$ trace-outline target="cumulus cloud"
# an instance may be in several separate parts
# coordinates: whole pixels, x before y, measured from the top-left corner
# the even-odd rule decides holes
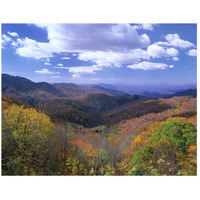
[[[142,29],[152,31],[154,30],[154,27],[153,26],[157,24],[144,23],[143,24],[135,25],[134,28],[137,29]]]
[[[47,69],[43,69],[41,70],[36,70],[35,73],[44,74],[59,74],[59,72],[51,71],[50,71]]]
[[[173,57],[178,55],[179,53],[180,52],[176,49],[172,48],[164,48],[160,46],[153,44],[148,47],[147,50],[139,49],[133,49],[126,51],[120,51],[122,52],[116,51],[110,51],[106,52],[102,51],[93,51],[95,52],[89,51],[83,52],[79,54],[78,59],[84,61],[89,61],[94,62],[99,66],[107,66],[107,67],[111,66],[120,67],[124,64],[137,63],[141,61],[141,59],[145,59],[148,60],[152,58]]]
[[[44,62],[50,62],[50,58],[46,57],[48,58],[42,58],[41,60]]]
[[[6,42],[8,42],[12,41],[10,37],[9,37],[4,34],[2,36],[2,40]]]
[[[8,43],[12,41],[10,37],[9,37],[4,34],[2,35],[2,39],[1,42],[3,48],[7,43]]]
[[[80,78],[82,76],[79,74],[72,74],[72,78]]]
[[[51,63],[45,62],[44,65],[49,65],[50,67]]]
[[[68,69],[70,73],[83,74],[93,74],[97,73],[94,71],[98,71],[103,69],[95,65],[92,66],[85,66],[71,67],[65,67],[65,69]]]
[[[173,48],[168,48],[166,49],[158,45],[154,44],[152,45],[151,45],[147,48],[147,52],[149,56],[150,57],[155,58],[168,57],[173,56],[177,56],[179,53],[179,51]]]
[[[171,46],[180,48],[184,49],[194,47],[195,45],[188,41],[181,39],[179,35],[175,33],[176,34],[169,34],[164,37],[165,40],[167,40],[163,42],[163,41],[156,42],[155,44],[160,45],[167,46]]]
[[[99,66],[110,66],[121,67],[122,64],[128,64],[132,63],[139,62],[141,58],[146,59],[150,58],[149,57],[146,51],[141,49],[132,49],[132,50],[120,52],[112,51],[105,52],[103,51],[96,51],[92,52],[92,51],[83,52],[79,54],[78,59],[84,61],[89,61],[94,62]]]
[[[177,61],[179,61],[179,58],[177,57],[173,57],[172,60]]]
[[[73,53],[72,56],[76,56],[77,60],[93,62],[93,66],[68,67],[69,68],[64,67],[61,63],[56,66],[61,69],[68,69],[70,73],[77,77],[85,73],[95,73],[103,67],[121,67],[122,65],[137,66],[142,63],[151,67],[149,62],[141,62],[144,60],[148,61],[153,58],[169,58],[177,62],[179,51],[175,47],[184,49],[194,46],[191,42],[181,39],[178,34],[169,34],[164,37],[165,41],[160,41],[152,44],[148,35],[144,34],[138,34],[137,29],[153,30],[155,24],[140,24],[132,27],[130,24],[36,24],[36,26],[46,30],[47,32],[49,42],[41,42],[28,38],[20,38],[13,32],[9,32],[10,35],[18,38],[11,38],[15,40],[13,42],[8,36],[4,35],[4,40],[8,42],[12,41],[11,45],[15,48],[18,55],[29,58],[38,59],[42,59],[45,65],[50,65],[50,58],[55,56],[55,53],[60,54],[64,60],[71,59],[68,56],[69,53]],[[162,62],[157,64],[163,64]],[[82,70],[82,72],[78,72]]]
[[[166,52],[165,49],[157,45],[150,45],[147,49],[148,55],[152,55],[150,56],[154,58],[159,58],[164,56],[165,57],[166,56]]]
[[[19,37],[18,33],[14,32],[9,32],[8,30],[8,34],[13,37]]]
[[[140,35],[137,32],[130,24],[36,24],[36,26],[46,29],[48,34],[49,44],[63,52],[70,52],[93,51],[107,51],[111,50],[114,51],[124,49],[131,49],[147,47],[150,43],[150,39],[146,34]]]
[[[167,48],[166,51],[168,56],[176,56],[180,53],[179,52],[177,49],[173,48]]]
[[[164,63],[157,63],[147,62],[143,61],[145,62],[140,62],[140,63],[127,66],[127,68],[134,69],[150,70],[163,69],[169,68],[173,68],[175,66],[171,65],[168,65]]]
[[[190,56],[197,56],[197,50],[196,49],[192,49],[190,50],[186,53]]]
[[[67,60],[72,58],[69,57],[63,57],[61,59]]]
[[[95,66],[89,67],[91,66],[87,67],[85,66],[81,67],[77,67],[69,68],[69,72],[74,73],[81,73],[81,74],[85,73],[89,74],[87,73],[91,74],[95,74],[97,70],[98,71],[103,69],[99,67],[98,67],[94,65]]]
[[[18,38],[17,41],[17,42],[20,47],[16,49],[16,53],[21,56],[30,58],[39,59],[49,57],[53,57],[52,51],[52,47],[48,43],[38,42],[34,40],[30,39],[26,37],[27,38],[23,39]]]
[[[73,74],[72,77],[77,78],[82,76],[80,75],[87,74],[96,74],[96,71],[104,70],[102,68],[96,65],[92,65],[94,66],[86,66],[70,67],[52,67],[54,68],[61,69],[65,69],[69,70],[69,72]]]
[[[14,41],[12,41],[11,46],[13,46],[15,48],[19,46],[18,42]]]

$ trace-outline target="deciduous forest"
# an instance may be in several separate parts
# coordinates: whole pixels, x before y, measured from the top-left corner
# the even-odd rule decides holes
[[[177,96],[156,99],[134,95],[125,95],[119,96],[104,94],[89,94],[77,96],[76,98],[56,97],[52,97],[46,101],[42,98],[42,90],[38,91],[33,89],[35,95],[28,99],[23,96],[23,92],[10,85],[3,85],[2,106],[2,174],[5,175],[197,175],[197,116],[196,97],[190,96]],[[10,90],[17,91],[11,98]],[[63,92],[67,88],[62,88]]]

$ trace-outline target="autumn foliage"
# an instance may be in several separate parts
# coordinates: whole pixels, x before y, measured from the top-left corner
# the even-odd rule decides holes
[[[122,105],[115,110],[105,111],[103,114],[103,120],[108,116],[109,125],[105,124],[91,128],[86,128],[78,124],[71,123],[67,121],[52,120],[44,113],[18,100],[4,96],[2,103],[2,174],[5,175],[197,175],[197,130],[196,99],[188,97],[176,97],[165,99],[149,100],[132,102],[127,105]],[[62,109],[62,103],[57,108]],[[87,100],[88,106],[92,102]],[[123,119],[118,123],[111,123]],[[120,111],[122,115],[120,119],[119,115]],[[51,108],[56,110],[56,106]],[[82,121],[82,118],[77,119]],[[125,117],[127,112],[127,119]],[[85,106],[82,110],[86,109]],[[80,116],[84,117],[81,113]]]

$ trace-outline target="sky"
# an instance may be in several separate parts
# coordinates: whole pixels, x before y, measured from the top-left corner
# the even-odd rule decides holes
[[[61,82],[82,84],[113,83],[136,84],[140,85],[144,84],[155,85],[163,84],[174,85],[196,84],[197,80],[197,28],[196,24],[134,24],[129,24],[2,24],[2,73],[29,78],[31,80],[37,82],[45,81],[51,83],[57,83]]]

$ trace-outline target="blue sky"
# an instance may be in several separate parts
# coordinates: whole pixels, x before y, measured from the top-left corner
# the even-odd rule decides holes
[[[197,69],[197,64],[196,60],[197,52],[197,29],[196,24],[2,24],[2,73],[7,73],[16,76],[26,77],[36,82],[45,81],[50,83],[61,82],[86,83],[106,83],[147,84],[158,84],[181,85],[196,83]]]

